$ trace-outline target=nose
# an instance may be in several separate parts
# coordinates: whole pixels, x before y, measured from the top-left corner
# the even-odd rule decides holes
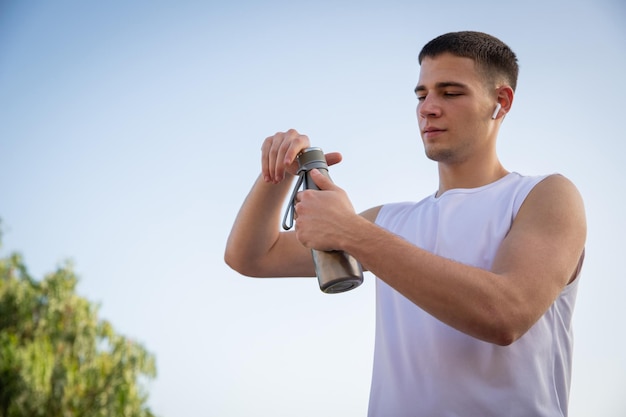
[[[439,117],[441,114],[441,108],[436,99],[430,95],[426,95],[426,96],[422,98],[418,104],[417,111],[418,117],[426,118],[431,117]]]

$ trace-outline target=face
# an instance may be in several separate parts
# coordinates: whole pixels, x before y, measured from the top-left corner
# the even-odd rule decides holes
[[[495,150],[496,129],[491,118],[496,104],[495,85],[492,91],[488,89],[484,80],[476,69],[472,59],[454,56],[446,53],[433,58],[423,58],[418,84],[415,91],[418,98],[417,115],[421,136],[424,144],[426,155],[433,160],[446,163],[459,163],[482,153]]]

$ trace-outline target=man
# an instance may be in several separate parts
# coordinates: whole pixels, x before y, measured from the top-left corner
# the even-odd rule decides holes
[[[573,184],[561,175],[529,177],[505,170],[496,155],[496,138],[502,121],[512,107],[518,71],[517,58],[507,45],[489,35],[472,31],[444,34],[425,45],[419,56],[421,68],[417,88],[417,116],[426,156],[438,163],[439,183],[437,192],[417,203],[388,204],[356,214],[345,192],[316,171],[310,173],[321,191],[305,190],[296,195],[296,232],[278,232],[281,210],[297,167],[296,156],[311,143],[294,129],[265,139],[262,148],[262,173],[241,208],[228,241],[225,262],[244,275],[264,277],[315,276],[310,249],[346,251],[377,277],[376,339],[369,416],[567,416],[572,350],[571,319],[584,252],[586,225],[582,199]],[[340,154],[327,154],[328,164],[340,162]]]

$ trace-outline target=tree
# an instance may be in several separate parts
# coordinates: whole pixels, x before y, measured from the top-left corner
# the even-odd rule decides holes
[[[29,275],[21,256],[16,252],[4,258],[0,257],[0,417],[154,417],[147,404],[147,395],[142,384],[156,376],[155,359],[142,345],[115,333],[111,323],[98,318],[98,306],[76,294],[77,277],[70,263],[65,263],[38,282]]]

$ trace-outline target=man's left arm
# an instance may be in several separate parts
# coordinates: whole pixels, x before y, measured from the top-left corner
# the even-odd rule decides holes
[[[428,313],[460,331],[482,340],[506,346],[523,335],[545,312],[572,278],[577,270],[583,253],[586,236],[586,225],[583,202],[575,186],[563,176],[555,175],[542,180],[528,195],[498,251],[491,271],[467,265],[432,254],[381,228],[370,221],[354,213],[345,193],[337,186],[317,175],[315,180],[323,191],[302,196],[300,224],[297,230],[299,240],[307,247],[326,250],[333,249],[344,250],[357,258],[363,266]]]

